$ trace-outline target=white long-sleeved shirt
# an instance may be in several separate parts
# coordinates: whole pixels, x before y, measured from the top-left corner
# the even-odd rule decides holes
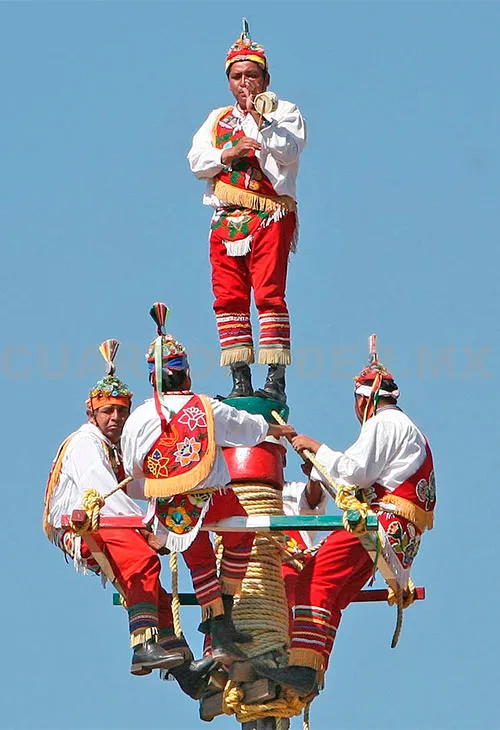
[[[326,492],[322,490],[320,501],[316,507],[312,508],[309,504],[306,494],[307,482],[297,482],[293,481],[284,483],[282,495],[283,497],[283,506],[284,514],[289,516],[304,515],[321,515],[325,514],[328,500],[328,496]],[[316,532],[310,531],[299,531],[307,547],[309,548],[315,543]]]
[[[342,480],[351,485],[366,489],[377,482],[389,491],[393,491],[408,478],[414,474],[423,463],[426,457],[426,444],[424,435],[404,412],[395,406],[385,406],[364,424],[357,441],[344,452],[332,450],[323,443],[316,453],[316,459],[329,473],[334,480]],[[312,479],[322,480],[321,475],[313,468],[311,475]]]
[[[117,486],[117,480],[112,468],[103,441],[111,447],[115,448],[95,425],[86,422],[74,433],[63,457],[60,478],[50,500],[49,521],[54,528],[60,528],[62,516],[80,508],[85,491],[90,488],[96,489],[103,496]],[[122,489],[108,498],[99,512],[105,516],[142,516],[142,510]],[[139,498],[144,498],[141,483],[132,482],[131,492]]]
[[[215,399],[210,399],[214,418],[216,449],[216,454],[210,475],[196,488],[203,489],[224,486],[230,482],[230,476],[221,447],[253,446],[263,441],[267,436],[268,425],[263,416],[250,414],[236,409]],[[132,413],[126,422],[121,439],[125,472],[137,479],[144,476],[143,466],[145,458],[154,444],[161,434],[161,422],[156,410],[154,400],[148,399]],[[192,395],[164,395],[169,411],[163,407],[163,412],[167,421],[185,405]]]
[[[305,122],[297,106],[291,102],[279,100],[277,110],[265,116],[267,123],[259,132],[256,122],[250,114],[242,112],[238,105],[233,107],[233,113],[240,121],[245,136],[255,139],[262,145],[262,149],[255,152],[261,168],[269,179],[278,195],[287,195],[296,200],[296,182],[299,166],[299,158],[306,144],[306,127]],[[214,124],[225,107],[221,107],[212,111],[194,136],[188,158],[191,170],[199,180],[208,180],[203,200],[204,204],[216,208],[225,205],[224,201],[218,199],[213,192],[213,178],[225,168],[221,159],[223,150],[213,146],[212,135]]]

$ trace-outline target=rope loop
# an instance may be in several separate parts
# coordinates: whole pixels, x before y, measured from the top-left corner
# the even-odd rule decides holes
[[[356,535],[364,535],[367,531],[366,524],[369,508],[367,504],[359,500],[355,495],[353,491],[354,487],[338,484],[335,500],[337,505],[343,512],[342,516],[344,529]]]

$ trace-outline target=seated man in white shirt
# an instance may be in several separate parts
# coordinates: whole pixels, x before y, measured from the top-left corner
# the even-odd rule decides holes
[[[91,488],[103,496],[110,492],[125,478],[120,449],[121,433],[130,412],[132,393],[125,384],[115,377],[113,359],[118,347],[117,341],[109,340],[101,345],[101,352],[108,363],[108,376],[98,382],[90,392],[86,405],[88,421],[66,439],[58,450],[47,485],[44,510],[44,530],[48,538],[74,559],[75,567],[81,572],[101,572],[85,543],[73,531],[62,527],[62,516],[82,507],[83,495]],[[149,545],[147,532],[126,528],[105,528],[94,533],[95,539],[104,549],[115,578],[124,592],[128,611],[131,642],[133,653],[131,672],[136,675],[148,674],[155,668],[168,669],[177,678],[183,690],[192,696],[203,669],[191,677],[189,666],[192,655],[183,637],[177,638],[174,632],[170,597],[160,584],[160,560],[156,551]],[[132,493],[137,498],[144,498],[142,482],[134,481],[107,498],[99,513],[104,516],[142,516],[142,511],[128,493]]]
[[[410,567],[418,549],[422,531],[432,528],[435,499],[435,485],[432,455],[425,436],[397,405],[399,390],[391,374],[376,360],[355,379],[355,412],[362,426],[359,438],[344,454],[304,435],[298,435],[291,441],[298,452],[307,449],[315,453],[317,461],[334,479],[363,489],[364,498],[378,515],[384,557],[403,587],[408,585]],[[355,598],[373,572],[373,565],[370,557],[355,535],[344,530],[332,532],[300,574],[296,587],[296,601],[289,664],[287,668],[274,670],[259,666],[260,672],[278,682],[291,687],[303,697],[315,690],[319,672],[326,670],[343,609]],[[321,475],[313,468],[312,477],[321,480]]]
[[[150,312],[157,324],[159,335],[152,344],[147,355],[154,398],[147,400],[132,413],[123,430],[122,443],[125,471],[135,478],[145,478],[145,495],[152,499],[157,535],[162,535],[168,550],[182,553],[191,574],[195,593],[202,612],[201,631],[212,635],[212,654],[215,659],[226,664],[246,655],[235,645],[252,639],[236,630],[231,617],[233,597],[238,591],[244,578],[253,542],[253,533],[226,532],[222,536],[223,549],[219,574],[214,551],[208,532],[200,531],[204,521],[211,522],[246,513],[232,489],[228,487],[230,477],[221,447],[253,446],[263,441],[269,435],[276,437],[295,434],[293,427],[268,424],[264,417],[233,408],[215,399],[192,392],[189,365],[185,347],[170,335],[164,334],[164,322],[168,310],[164,304],[156,303]]]
[[[300,155],[306,145],[306,129],[303,117],[295,104],[272,97],[269,111],[257,112],[258,96],[268,89],[270,77],[264,48],[251,40],[245,19],[243,32],[227,53],[225,68],[235,105],[214,109],[195,135],[188,156],[191,170],[198,179],[207,181],[203,203],[214,208],[210,233],[210,254],[215,312],[221,347],[221,366],[231,366],[233,389],[228,397],[251,396],[253,392],[249,365],[254,362],[254,349],[250,314],[250,300],[252,290],[259,317],[260,333],[258,362],[269,366],[265,386],[255,394],[285,401],[285,367],[291,363],[289,316],[285,298],[289,253],[295,250],[298,232],[296,186]]]

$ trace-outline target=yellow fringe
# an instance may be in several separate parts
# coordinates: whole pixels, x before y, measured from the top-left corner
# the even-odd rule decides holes
[[[306,666],[316,670],[325,671],[326,669],[326,661],[322,654],[311,649],[293,648],[289,652],[289,665],[295,665]]]
[[[234,596],[238,594],[241,588],[242,584],[242,579],[234,579],[224,578],[220,579],[221,587],[221,592],[224,594],[228,594]]]
[[[291,352],[289,349],[279,348],[259,348],[258,363],[261,364],[269,364],[289,366],[291,363]]]
[[[416,588],[413,580],[409,577],[408,585],[407,589],[404,590],[402,596],[402,608],[405,609],[410,606],[414,602],[416,593]],[[398,603],[398,593],[388,586],[388,595],[387,602],[390,606],[394,605]]]
[[[208,397],[204,395],[200,395],[206,414],[208,437],[208,442],[207,451],[198,464],[185,474],[160,479],[146,478],[144,490],[147,497],[167,497],[185,493],[194,490],[203,481],[207,478],[211,471],[215,458],[216,453],[215,432],[213,414],[212,408]]]
[[[391,494],[387,494],[380,500],[380,504],[392,504],[397,508],[395,513],[411,522],[422,532],[433,529],[433,512],[428,512],[406,499],[397,495]]]
[[[233,109],[233,106],[226,106],[221,110],[214,123],[212,127],[212,145],[217,148],[217,137],[218,125],[221,120],[229,111]]]
[[[250,364],[255,363],[254,351],[253,347],[237,347],[225,349],[221,352],[220,363],[222,367],[230,365],[237,362],[244,362]]]
[[[158,633],[158,627],[148,627],[148,628],[136,631],[130,635],[132,648],[140,644],[145,643],[151,639],[157,639]]]
[[[289,212],[295,212],[297,208],[296,201],[289,196],[267,196],[253,192],[225,183],[220,180],[216,180],[214,184],[214,193],[217,198],[227,204],[256,211],[267,212],[273,212],[279,210]]]
[[[202,618],[202,622],[210,619],[224,614],[224,608],[223,603],[221,597],[215,599],[209,603],[201,606]]]
[[[49,477],[46,489],[44,500],[43,529],[48,539],[53,541],[54,537],[54,528],[49,522],[50,502],[54,491],[58,484],[62,468],[62,463],[67,449],[74,434],[71,434],[61,445],[54,461]]]

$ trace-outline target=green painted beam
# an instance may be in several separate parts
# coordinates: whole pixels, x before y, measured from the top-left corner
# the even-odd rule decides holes
[[[247,517],[234,517],[225,519],[216,523],[204,524],[201,529],[206,531],[219,532],[228,532],[235,531],[250,532],[254,531],[263,532],[277,532],[289,530],[324,531],[343,529],[342,516],[338,515],[282,516],[251,515]],[[378,529],[378,521],[376,515],[370,514],[367,518],[367,528],[370,532]],[[352,514],[348,514],[348,519],[352,525],[356,525],[360,514],[356,511],[352,511]]]

